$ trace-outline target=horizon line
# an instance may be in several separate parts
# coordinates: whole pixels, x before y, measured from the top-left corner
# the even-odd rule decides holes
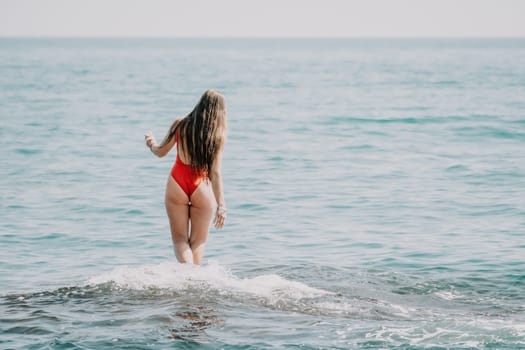
[[[304,39],[308,40],[315,39],[355,39],[360,40],[367,39],[377,39],[381,40],[396,39],[444,39],[448,40],[483,39],[525,39],[525,36],[518,35],[516,36],[150,36],[116,35],[114,36],[80,35],[0,35],[0,39],[239,39],[243,40],[250,39],[258,40],[263,39],[281,40],[298,39]]]

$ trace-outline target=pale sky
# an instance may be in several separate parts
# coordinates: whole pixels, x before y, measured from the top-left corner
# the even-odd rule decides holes
[[[304,37],[525,37],[525,0],[301,0],[98,0],[0,0],[0,36],[80,36],[105,37]]]

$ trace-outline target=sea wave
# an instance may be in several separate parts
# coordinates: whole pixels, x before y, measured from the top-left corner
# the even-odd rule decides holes
[[[320,296],[333,294],[332,292],[312,287],[300,282],[288,280],[275,274],[262,275],[250,278],[240,278],[235,276],[226,268],[216,263],[211,263],[205,266],[201,266],[171,262],[165,262],[157,265],[149,265],[137,267],[118,267],[111,271],[88,279],[85,285],[98,285],[112,283],[118,288],[137,290],[146,290],[155,289],[169,292],[193,289],[215,291],[220,293],[239,294],[263,298],[270,302],[277,302],[283,299],[295,300],[316,298]]]

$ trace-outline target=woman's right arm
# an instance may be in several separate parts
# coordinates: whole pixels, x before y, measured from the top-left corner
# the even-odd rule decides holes
[[[214,225],[218,230],[224,226],[226,217],[226,206],[224,198],[223,187],[222,175],[221,171],[222,153],[222,146],[217,155],[213,165],[210,176],[212,187],[213,192],[217,203],[217,209],[214,221]]]

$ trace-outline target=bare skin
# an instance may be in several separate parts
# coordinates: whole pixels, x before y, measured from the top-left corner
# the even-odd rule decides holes
[[[218,229],[223,228],[226,218],[221,171],[222,148],[217,154],[211,174],[211,180],[201,182],[197,189],[192,193],[190,199],[170,174],[167,181],[165,197],[165,205],[170,224],[170,229],[176,257],[179,262],[186,263],[201,264],[205,249],[205,245],[208,235],[210,223],[215,213],[214,226]],[[146,144],[157,157],[164,157],[176,144],[174,139],[162,148],[158,146],[153,135],[149,134],[145,135]],[[188,165],[190,159],[177,144],[177,151],[182,161]]]

